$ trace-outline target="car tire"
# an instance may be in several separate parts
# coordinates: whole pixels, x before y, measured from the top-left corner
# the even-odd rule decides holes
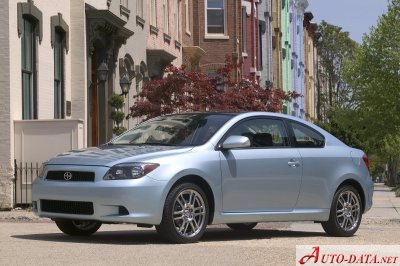
[[[197,185],[190,183],[183,183],[173,188],[169,193],[164,204],[163,215],[160,225],[156,225],[156,229],[160,236],[170,242],[182,244],[197,242],[201,238],[205,231],[209,218],[209,209],[207,197],[202,189]]]
[[[88,236],[93,234],[101,227],[102,223],[100,222],[95,221],[77,220],[56,220],[55,222],[58,228],[64,233],[71,236]]]
[[[258,223],[230,223],[232,224],[227,224],[228,227],[233,230],[240,231],[249,231],[253,229],[257,224]]]
[[[339,188],[334,195],[331,207],[329,220],[326,222],[322,222],[321,224],[325,232],[329,235],[339,237],[348,237],[353,235],[358,229],[360,225],[362,217],[362,203],[360,195],[358,191],[354,187],[349,185],[346,185]]]

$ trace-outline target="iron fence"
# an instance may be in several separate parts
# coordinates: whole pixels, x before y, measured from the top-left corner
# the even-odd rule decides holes
[[[14,199],[15,207],[30,207],[32,203],[31,195],[32,187],[32,183],[34,179],[38,176],[40,167],[39,163],[18,162],[14,159],[14,177],[15,175],[14,183],[15,181],[14,188]]]

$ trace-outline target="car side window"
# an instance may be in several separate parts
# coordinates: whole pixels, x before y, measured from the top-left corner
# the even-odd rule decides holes
[[[295,141],[295,143],[296,147],[307,148],[320,148],[324,147],[325,144],[325,140],[323,136],[312,129],[304,125],[298,124],[300,123],[291,122],[291,127],[292,125]]]
[[[260,148],[281,147],[285,147],[289,146],[288,136],[286,131],[283,121],[276,119],[268,119],[261,118],[257,119],[254,119],[241,122],[235,126],[228,136],[245,136],[249,138],[250,142],[250,148]]]

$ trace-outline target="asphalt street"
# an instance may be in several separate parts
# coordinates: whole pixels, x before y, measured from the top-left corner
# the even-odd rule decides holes
[[[267,223],[259,224],[254,231],[246,232],[235,232],[222,225],[209,227],[201,241],[195,244],[181,245],[174,245],[163,242],[158,236],[154,229],[144,229],[131,225],[103,225],[97,233],[90,237],[70,237],[62,234],[53,223],[46,219],[33,219],[28,212],[0,212],[0,265],[190,265],[294,265],[296,245],[356,245],[373,244],[398,245],[400,241],[400,198],[395,198],[392,192],[383,186],[376,186],[375,206],[364,218],[359,230],[355,236],[348,238],[327,237],[319,224],[309,223]]]

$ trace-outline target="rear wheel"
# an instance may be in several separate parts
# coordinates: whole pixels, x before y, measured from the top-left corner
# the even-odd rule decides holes
[[[362,204],[360,196],[357,190],[351,186],[347,185],[338,189],[334,196],[333,201],[331,207],[329,220],[326,222],[321,222],[322,226],[326,233],[333,236],[344,237],[352,236],[358,229],[361,222],[362,214]]]
[[[204,233],[208,222],[209,212],[208,202],[205,194],[199,186],[191,183],[185,183],[177,186],[171,190],[166,199],[163,212],[163,216],[161,224],[156,226],[156,230],[162,237],[171,242],[178,243],[192,243],[198,241]]]
[[[257,224],[258,223],[233,223],[231,224],[227,224],[227,226],[233,230],[242,231],[249,231],[253,229]]]
[[[87,236],[91,235],[97,231],[100,227],[102,225],[101,223],[96,221],[78,220],[56,220],[55,222],[58,228],[64,233],[68,235],[75,236]]]

